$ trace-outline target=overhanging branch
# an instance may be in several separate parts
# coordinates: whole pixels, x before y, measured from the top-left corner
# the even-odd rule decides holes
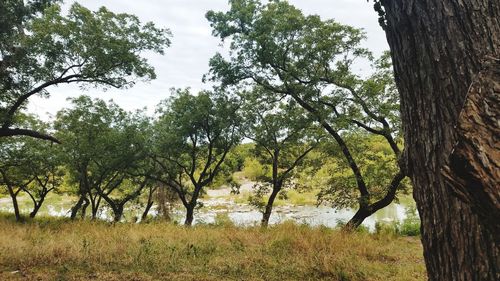
[[[17,128],[0,128],[0,138],[2,137],[19,136],[27,136],[40,139],[45,140],[51,141],[55,143],[62,144],[59,140],[52,136],[38,132],[33,130]]]

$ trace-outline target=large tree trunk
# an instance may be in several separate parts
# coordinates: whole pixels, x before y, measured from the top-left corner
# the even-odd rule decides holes
[[[498,178],[499,157],[498,152],[498,78],[493,78],[499,68],[494,58],[500,58],[500,0],[430,0],[408,1],[383,0],[387,20],[386,33],[393,58],[396,81],[401,97],[401,115],[404,124],[407,168],[414,185],[414,195],[422,222],[422,239],[429,280],[500,280],[500,274],[498,218],[500,212]],[[480,95],[474,94],[474,88],[482,88]],[[481,116],[471,120],[466,116]]]

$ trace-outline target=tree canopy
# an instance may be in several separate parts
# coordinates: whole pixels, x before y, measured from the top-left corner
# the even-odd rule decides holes
[[[361,30],[329,20],[323,20],[317,15],[306,16],[299,10],[285,1],[272,1],[266,4],[251,0],[232,0],[229,12],[219,12],[209,11],[206,15],[213,29],[213,34],[223,40],[230,39],[230,51],[228,59],[217,53],[210,61],[210,73],[205,77],[214,81],[219,81],[222,87],[228,87],[254,84],[266,89],[271,95],[267,102],[278,101],[286,97],[292,98],[309,113],[337,143],[351,170],[359,192],[359,210],[348,225],[356,227],[367,217],[392,202],[406,172],[402,169],[397,170],[387,186],[385,196],[373,196],[363,176],[362,170],[342,133],[359,127],[371,133],[383,136],[390,145],[397,160],[401,153],[397,142],[399,131],[397,98],[387,53],[374,62],[371,53],[367,49],[360,47],[360,42],[366,37]],[[374,70],[368,78],[363,78],[352,70],[353,63],[361,59],[372,61]]]
[[[17,115],[26,105],[29,98],[34,95],[48,96],[50,86],[77,82],[82,88],[94,87],[107,88],[124,88],[133,86],[137,80],[148,80],[156,78],[154,69],[142,55],[147,51],[163,54],[164,48],[170,45],[170,33],[168,29],[157,28],[152,22],[142,24],[136,16],[125,14],[116,14],[103,7],[94,12],[77,3],[72,5],[67,15],[63,15],[58,1],[21,1],[2,1],[2,20],[9,21],[0,31],[1,42],[0,49],[0,137],[19,135],[28,135],[33,137],[57,141],[45,132],[39,132],[26,128],[15,128]]]
[[[92,217],[96,218],[101,200],[105,200],[115,213],[115,220],[119,220],[123,212],[123,205],[140,194],[135,191],[136,185],[143,189],[146,182],[144,175],[144,162],[147,155],[146,139],[149,121],[139,113],[134,114],[128,113],[112,102],[107,103],[99,99],[93,100],[86,96],[82,96],[72,100],[73,108],[61,110],[58,114],[55,124],[57,131],[56,136],[63,142],[62,147],[65,157],[66,167],[69,173],[71,183],[77,186],[77,194],[80,198],[79,203],[72,210],[73,218],[84,202],[90,201],[92,209]],[[131,181],[136,183],[131,190],[124,184]]]
[[[238,113],[239,105],[232,97],[219,92],[201,92],[196,95],[191,94],[189,89],[172,90],[172,97],[161,103],[158,109],[159,117],[154,126],[154,152],[152,156],[159,169],[154,179],[164,183],[176,192],[187,211],[185,224],[190,225],[193,220],[193,212],[203,188],[212,183],[219,172],[231,148],[240,141],[241,135],[238,127],[241,121]]]

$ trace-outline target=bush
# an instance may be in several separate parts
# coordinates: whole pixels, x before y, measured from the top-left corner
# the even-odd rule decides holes
[[[401,222],[395,222],[390,224],[378,222],[375,225],[375,234],[388,235],[411,236],[420,236],[420,220],[416,211],[415,207],[411,207],[406,209],[406,218]]]
[[[415,207],[411,207],[406,209],[406,217],[403,221],[403,222],[399,224],[399,234],[406,236],[416,236],[420,235],[420,219],[417,212]]]
[[[420,234],[420,221],[415,221],[406,219],[402,221],[404,222],[398,224],[398,234],[399,234],[403,236],[419,236]]]
[[[230,227],[234,227],[235,225],[233,221],[230,218],[228,214],[229,213],[217,213],[215,217],[215,221],[214,225],[217,226]]]
[[[246,158],[244,162],[243,175],[247,178],[253,181],[255,181],[259,179],[265,175],[265,171],[264,167],[257,159],[253,158]]]

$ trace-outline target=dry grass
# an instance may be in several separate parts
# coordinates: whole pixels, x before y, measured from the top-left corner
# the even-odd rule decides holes
[[[362,233],[348,234],[325,228],[311,228],[287,223],[267,229],[255,228],[239,228],[231,226],[198,226],[190,228],[163,223],[110,225],[102,222],[73,222],[62,220],[44,219],[22,224],[15,223],[4,217],[0,217],[0,280],[385,280],[426,280],[421,245],[418,238],[400,237]]]

